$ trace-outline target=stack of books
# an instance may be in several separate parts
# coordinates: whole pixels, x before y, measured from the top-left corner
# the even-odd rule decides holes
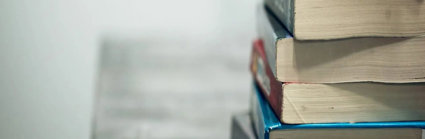
[[[254,78],[250,117],[253,131],[258,139],[283,139],[347,138],[418,139],[425,138],[425,60],[425,1],[415,0],[314,0],[306,1],[284,0],[266,0],[257,8],[257,14],[259,39],[254,42],[251,63],[251,70]]]

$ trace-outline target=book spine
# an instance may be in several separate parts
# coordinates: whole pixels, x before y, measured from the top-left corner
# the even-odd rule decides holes
[[[240,113],[242,114],[234,115],[232,117],[231,136],[231,139],[254,139],[256,138],[254,135],[251,122],[247,113]]]
[[[265,3],[279,20],[284,24],[286,29],[293,34],[294,34],[294,0],[265,0]]]
[[[283,91],[282,87],[282,83],[276,80],[270,68],[269,64],[266,59],[263,42],[262,40],[256,40],[253,45],[253,49],[251,59],[251,71],[257,83],[260,87],[266,99],[267,99],[273,110],[278,117],[280,119],[282,112]]]
[[[254,131],[258,139],[265,139],[265,135],[267,134],[266,126],[263,115],[262,110],[260,106],[260,104],[258,100],[259,99],[257,87],[255,84],[253,84],[251,89],[250,106],[250,117],[252,121],[253,125]]]
[[[274,17],[271,17],[268,13],[265,8],[265,5],[261,5],[258,7],[257,18],[257,26],[259,37],[263,42],[265,47],[265,51],[266,57],[270,65],[275,65],[276,60],[276,44],[277,36],[275,33],[275,28],[274,30],[273,25],[272,21],[276,21],[277,23],[277,20],[273,20]],[[274,75],[276,76],[276,68],[271,68]]]

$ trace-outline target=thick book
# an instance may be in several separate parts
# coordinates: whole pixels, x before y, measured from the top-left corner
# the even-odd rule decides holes
[[[232,116],[231,135],[231,139],[256,139],[252,125],[251,119],[249,113],[245,112],[247,113],[243,113],[237,114]]]
[[[420,82],[425,82],[425,36],[406,38],[356,38],[335,40],[317,41],[299,41],[294,39],[291,35],[263,5],[258,7],[258,30],[260,38],[264,40],[265,51],[273,73],[278,80],[282,82],[330,83],[351,82],[376,82],[397,83]]]
[[[381,122],[359,123],[334,123],[312,124],[281,124],[274,114],[266,99],[262,95],[260,89],[255,85],[253,85],[253,92],[251,98],[251,117],[254,124],[254,130],[259,139],[342,139],[340,138],[349,139],[421,139],[424,134],[425,122],[421,121],[401,122]]]
[[[336,39],[354,37],[404,37],[421,35],[425,34],[425,3],[421,0],[265,0],[265,2],[287,28],[294,34],[295,38],[302,40]]]
[[[352,122],[366,122],[389,121],[402,121],[425,120],[425,83],[407,83],[401,84],[365,82],[326,84],[310,83],[288,82],[281,82],[275,79],[273,75],[265,55],[265,51],[261,40],[254,41],[251,62],[251,71],[255,79],[258,83],[269,102],[281,121],[285,123],[297,124],[302,123],[319,123]]]

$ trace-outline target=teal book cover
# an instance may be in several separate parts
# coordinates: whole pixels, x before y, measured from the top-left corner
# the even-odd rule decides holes
[[[252,87],[251,106],[251,119],[252,119],[255,132],[259,139],[268,139],[271,131],[278,130],[285,130],[308,129],[339,129],[360,128],[369,129],[386,128],[384,129],[391,128],[404,128],[421,129],[422,133],[418,136],[423,136],[424,131],[425,127],[425,121],[420,121],[398,122],[376,122],[354,123],[331,123],[309,124],[284,124],[280,123],[280,122],[268,103],[262,95],[258,86],[254,83]]]

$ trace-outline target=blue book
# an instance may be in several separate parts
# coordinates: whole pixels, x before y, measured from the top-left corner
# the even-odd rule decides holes
[[[259,139],[310,139],[325,138],[329,139],[350,138],[374,139],[378,138],[387,139],[422,139],[425,126],[425,121],[397,122],[380,122],[358,123],[334,123],[312,124],[284,124],[280,123],[270,106],[263,96],[256,84],[253,84],[253,92],[251,98],[251,116],[256,134]]]

